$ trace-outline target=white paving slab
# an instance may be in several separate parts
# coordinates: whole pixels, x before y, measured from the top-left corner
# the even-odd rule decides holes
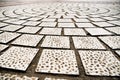
[[[0,42],[3,43],[7,43],[12,40],[19,36],[21,34],[16,33],[6,32],[2,33],[0,35]]]
[[[0,27],[7,26],[8,24],[0,22]]]
[[[116,21],[107,21],[110,23],[120,26],[120,20]]]
[[[64,27],[62,28],[67,27],[75,27],[74,23],[58,23],[58,27]]]
[[[100,27],[105,27],[114,26],[116,26],[107,22],[91,22],[94,24]]]
[[[90,18],[90,20],[95,22],[104,21],[102,22],[107,21],[101,18]]]
[[[26,22],[23,24],[22,25],[34,26],[35,26],[41,23],[42,22],[33,21],[29,21],[27,22]]]
[[[69,37],[59,36],[46,36],[41,46],[41,47],[45,47],[56,48],[70,48],[70,44]]]
[[[105,49],[105,48],[96,37],[72,37],[73,39],[74,45],[76,49]]]
[[[79,28],[84,27],[82,28],[87,27],[96,27],[92,24],[90,23],[76,23],[77,27],[81,27]]]
[[[34,34],[38,32],[41,28],[42,27],[25,27],[16,32],[25,33],[30,33]]]
[[[39,34],[50,35],[61,35],[61,30],[63,29],[59,28],[43,28]]]
[[[116,50],[115,52],[120,56],[120,50]]]
[[[55,78],[51,78],[47,77],[43,80],[67,80],[67,79]]]
[[[57,23],[58,22],[43,22],[38,26],[43,27],[55,27]]]
[[[120,76],[120,61],[109,51],[79,51],[80,57],[82,61],[85,71],[86,74],[89,75],[105,76]]]
[[[0,56],[0,67],[12,69],[24,71],[26,71],[26,70],[31,62],[32,62],[33,58],[34,58],[38,51],[38,49],[31,48],[19,47],[12,47],[10,48],[6,51]]]
[[[64,35],[86,35],[85,31],[83,29],[75,28],[64,28]]]
[[[56,19],[54,18],[55,19],[45,18],[40,21],[47,22],[55,22]]]
[[[0,44],[0,52],[8,47],[8,45]]]
[[[105,36],[103,37],[99,37],[102,41],[106,43],[107,45],[113,49],[115,49],[120,48],[120,36]]]
[[[19,45],[31,46],[35,46],[33,47],[37,46],[38,42],[39,43],[43,36],[41,35],[34,35],[24,34],[18,38],[14,41],[13,40],[12,44]]]
[[[75,54],[73,50],[56,50],[44,49],[41,56],[36,69],[36,72],[50,73],[57,74],[62,74],[75,75],[79,75],[79,72],[76,60]]]
[[[80,19],[74,18],[75,22],[85,23],[86,22],[91,22],[87,19]]]
[[[120,27],[111,27],[109,28],[105,28],[108,30],[117,34],[120,34]]]
[[[111,33],[106,30],[102,28],[84,28],[92,35],[112,35],[112,33]]]
[[[4,27],[0,29],[0,30],[9,31],[15,31],[23,27],[23,26],[14,25],[10,25],[5,27]]]
[[[65,22],[70,23],[68,22],[72,23],[73,22],[72,19],[58,19],[58,23],[59,22],[67,23]]]

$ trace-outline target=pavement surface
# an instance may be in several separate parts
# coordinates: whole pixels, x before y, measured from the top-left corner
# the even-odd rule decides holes
[[[48,3],[44,3],[29,4],[21,5],[8,6],[0,7],[0,80],[119,80],[120,78],[120,8],[119,3],[106,3],[102,4],[96,3],[90,3],[68,2],[58,2]]]

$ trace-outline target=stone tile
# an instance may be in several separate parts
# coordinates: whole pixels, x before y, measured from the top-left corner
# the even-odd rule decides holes
[[[107,21],[110,23],[120,26],[120,20],[118,21]]]
[[[8,24],[0,22],[0,28],[8,25]]]
[[[79,28],[84,27],[82,28],[87,27],[96,27],[92,24],[90,23],[76,23],[77,27],[81,27]]]
[[[33,17],[26,20],[37,21],[42,19],[43,18]]]
[[[30,33],[34,34],[38,32],[41,28],[42,27],[25,27],[16,32],[25,33]]]
[[[120,50],[116,50],[115,52],[120,56]]]
[[[23,24],[22,25],[34,26],[36,26],[42,22],[33,21],[29,21],[27,22],[26,22]]]
[[[87,19],[80,19],[74,18],[75,22],[76,22],[79,23],[77,22],[83,23],[85,23],[88,22],[86,23],[91,22]]]
[[[116,26],[107,22],[91,22],[94,24],[100,27],[105,27],[114,26]]]
[[[106,36],[102,37],[99,37],[102,41],[106,43],[107,45],[113,49],[115,49],[120,48],[120,41],[119,43],[120,39],[120,36]]]
[[[0,44],[0,52],[8,47],[8,45]]]
[[[47,22],[55,22],[56,19],[54,18],[55,19],[45,18],[40,21]]]
[[[43,22],[38,26],[43,27],[55,27],[57,23],[58,22]]]
[[[72,37],[73,39],[74,45],[76,49],[105,49],[105,48],[96,37]]]
[[[45,47],[56,48],[70,48],[70,44],[69,37],[59,36],[46,36],[41,46],[41,47]]]
[[[36,72],[51,73],[56,74],[60,74],[75,75],[79,75],[79,72],[76,60],[75,54],[73,50],[58,50],[54,49],[56,50],[48,49],[44,49],[41,56],[36,69]]]
[[[118,18],[108,17],[102,17],[103,19],[110,20],[116,20]]]
[[[90,20],[95,22],[106,21],[106,20],[99,18],[90,18]]]
[[[102,28],[84,28],[92,35],[112,35],[112,33],[111,33],[106,30]]]
[[[2,33],[0,35],[0,43],[7,43],[12,40],[19,36],[21,34],[16,33],[6,32]]]
[[[69,23],[69,22],[72,23],[73,22],[72,19],[58,19],[58,22]]]
[[[67,80],[67,79],[55,78],[51,78],[47,77],[43,80]]]
[[[35,46],[33,47],[37,46],[38,42],[39,43],[43,36],[39,35],[34,35],[24,34],[18,38],[14,41],[13,40],[12,44],[19,45],[31,46]]]
[[[12,69],[24,71],[26,71],[26,70],[31,62],[32,62],[33,58],[34,58],[38,51],[38,49],[31,48],[19,47],[12,47],[10,48],[6,51],[0,56],[0,67]]]
[[[10,23],[20,25],[26,22],[25,20],[17,20],[9,22]]]
[[[120,34],[120,27],[111,27],[109,28],[105,28],[108,30],[117,34]]]
[[[10,25],[5,27],[4,27],[0,29],[0,30],[7,31],[15,31],[23,27],[24,26],[14,25]]]
[[[50,35],[61,35],[61,30],[63,29],[59,28],[43,28],[39,34]]]
[[[105,76],[120,76],[120,61],[109,51],[79,51],[80,57],[82,61],[85,71],[86,74],[89,75]]]
[[[75,28],[64,28],[64,35],[86,35],[85,31],[83,29]]]
[[[58,23],[58,27],[75,27],[74,23]]]

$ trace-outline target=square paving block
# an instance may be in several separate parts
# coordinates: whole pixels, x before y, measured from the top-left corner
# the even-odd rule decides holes
[[[120,27],[111,27],[109,28],[105,28],[108,30],[117,34],[120,34]]]
[[[42,27],[25,27],[16,32],[25,33],[33,33],[34,34],[38,32],[41,28]]]
[[[120,56],[120,50],[116,50],[115,52]]]
[[[74,18],[75,22],[86,23],[87,22],[91,22],[87,19],[80,19]]]
[[[12,44],[19,45],[31,46],[35,46],[33,47],[37,46],[38,42],[39,43],[43,36],[39,35],[34,35],[24,34],[18,38],[14,41],[13,40]]]
[[[64,28],[64,35],[86,35],[85,31],[83,29],[75,28]]]
[[[8,47],[8,45],[6,45],[0,44],[0,52]]]
[[[39,34],[50,35],[61,35],[61,30],[63,29],[59,28],[43,28]]]
[[[73,39],[74,45],[76,49],[105,49],[105,48],[96,37],[72,37]]]
[[[16,33],[6,32],[2,33],[0,35],[0,42],[3,43],[7,43],[12,40],[19,36],[21,34]]]
[[[102,28],[84,28],[92,35],[112,35],[112,33],[111,33],[106,30]]]
[[[107,21],[110,23],[120,26],[120,20],[118,21]]]
[[[18,24],[18,25],[22,24],[26,22],[25,20],[16,20],[14,21],[8,22],[14,24]]]
[[[38,26],[43,27],[55,27],[57,23],[58,22],[43,22]]]
[[[0,28],[8,25],[8,24],[0,22]]]
[[[70,44],[69,37],[59,36],[46,36],[41,46],[41,47],[45,47],[56,48],[70,48]]]
[[[25,23],[21,25],[24,25],[35,26],[39,24],[40,23],[42,22],[32,21],[27,21],[29,22],[25,22]]]
[[[82,28],[87,27],[95,27],[93,24],[89,23],[76,23],[77,27],[84,27]]]
[[[110,47],[113,49],[120,49],[120,36],[105,36],[103,37],[99,37],[100,39]]]
[[[85,71],[86,74],[89,75],[106,76],[120,76],[120,61],[111,53],[113,52],[107,51],[79,51],[80,57],[82,61]]]
[[[102,21],[107,21],[101,18],[90,18],[91,21],[97,22]]]
[[[71,22],[70,23],[74,22],[70,19],[58,19],[58,22],[63,22],[64,23],[69,22],[67,23]]]
[[[34,58],[38,51],[38,49],[32,48],[18,47],[12,47],[10,48],[6,51],[0,56],[0,67],[12,69],[17,70],[26,71],[26,70],[31,62],[32,62],[33,58]]]
[[[94,24],[100,27],[105,27],[114,26],[116,26],[107,22],[91,22]]]
[[[110,20],[116,20],[118,18],[108,17],[102,17],[103,19]]]
[[[75,27],[74,23],[58,23],[58,27]]]
[[[14,25],[10,25],[5,27],[4,27],[0,29],[0,30],[9,31],[15,31],[23,27],[23,26]]]
[[[68,79],[56,78],[51,78],[47,77],[43,80],[66,80]]]
[[[33,17],[26,20],[37,21],[42,19],[43,18]]]
[[[48,73],[59,74],[75,75],[79,75],[79,72],[76,59],[75,54],[73,50],[56,50],[56,49],[54,50],[50,49],[52,50],[48,49],[44,49],[41,56],[36,69],[36,72]]]

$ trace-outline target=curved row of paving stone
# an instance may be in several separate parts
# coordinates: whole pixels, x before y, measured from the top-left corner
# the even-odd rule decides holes
[[[30,64],[37,54],[42,54],[35,70],[35,72],[47,73],[60,74],[79,75],[79,73],[81,73],[79,69],[78,60],[76,60],[76,55],[74,54],[79,54],[80,57],[87,75],[110,76],[120,76],[120,62],[118,58],[119,58],[120,53],[120,42],[119,44],[120,38],[120,9],[119,11],[120,6],[116,5],[108,4],[107,7],[103,4],[89,5],[91,4],[65,3],[44,4],[46,3],[42,4],[36,4],[6,7],[1,7],[0,10],[0,53],[1,51],[0,60],[0,66],[1,68],[5,68],[19,70],[26,71]],[[40,52],[42,47],[42,53],[37,52],[39,51]]]

